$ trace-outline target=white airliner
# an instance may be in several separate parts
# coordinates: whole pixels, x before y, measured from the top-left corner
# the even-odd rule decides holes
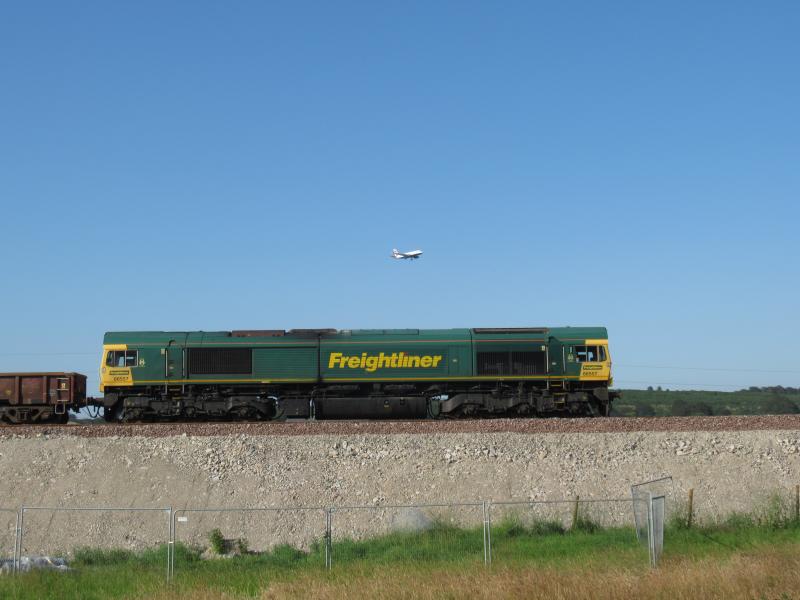
[[[418,259],[424,252],[420,250],[415,250],[407,252],[400,252],[396,249],[393,249],[392,252],[391,257],[395,259]]]

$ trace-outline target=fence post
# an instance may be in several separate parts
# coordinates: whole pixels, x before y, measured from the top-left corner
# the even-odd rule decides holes
[[[487,567],[491,561],[489,551],[489,526],[488,507],[487,502],[484,499],[482,508],[483,510],[483,537],[484,559],[484,563]]]
[[[20,510],[19,525],[19,529],[17,537],[18,541],[17,562],[17,572],[19,572],[21,565],[22,551],[23,547],[24,527],[24,521],[25,507],[21,507]]]
[[[492,563],[492,547],[491,528],[492,524],[491,517],[491,510],[492,502],[490,499],[487,503],[487,523],[486,527],[487,531],[488,553],[488,564],[491,565]]]
[[[171,581],[174,577],[175,551],[175,547],[177,543],[177,528],[178,514],[180,511],[180,509],[173,511],[172,515],[171,534],[171,541],[172,539],[171,547],[172,549],[170,563],[170,575]]]
[[[172,556],[174,549],[173,515],[173,510],[171,506],[167,509],[168,521],[168,531],[167,554],[167,580],[169,583],[172,579]]]
[[[579,500],[579,496],[576,494],[572,515],[572,529],[576,528],[578,521]]]
[[[21,529],[21,510],[18,510],[16,519],[15,540],[13,563],[12,569],[13,573],[17,573],[19,568],[19,537]]]
[[[687,525],[687,529],[691,529],[693,522],[693,488],[688,489],[688,506]]]
[[[485,500],[483,502],[483,534],[484,556],[484,564],[488,566],[488,525],[487,504]]]
[[[177,544],[177,533],[178,511],[173,512],[173,524],[172,528],[173,542],[173,549],[171,561],[171,573],[174,578],[175,552],[175,547]]]
[[[652,493],[648,493],[647,508],[648,534],[648,544],[651,566],[653,569],[656,565],[655,550],[654,521],[653,516],[653,498]]]
[[[329,570],[332,568],[332,523],[333,509],[329,507],[326,511],[325,557],[326,565],[326,569]]]

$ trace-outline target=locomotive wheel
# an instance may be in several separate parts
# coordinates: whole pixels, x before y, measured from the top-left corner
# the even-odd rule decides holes
[[[108,422],[117,422],[121,421],[121,403],[117,403],[110,407],[103,407],[103,413],[104,419]]]
[[[588,405],[588,416],[593,417],[608,417],[610,413],[610,404],[606,402],[602,402],[598,400],[591,400]]]
[[[236,420],[260,420],[258,417],[260,416],[254,409],[248,406],[239,406],[232,409],[229,414]]]

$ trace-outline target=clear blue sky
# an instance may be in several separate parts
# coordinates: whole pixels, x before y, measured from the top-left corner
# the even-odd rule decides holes
[[[624,387],[731,389],[751,385],[800,385],[798,226],[800,219],[800,5],[796,2],[441,2],[131,3],[6,2],[0,15],[0,332],[0,370],[73,369],[88,373],[95,389],[102,334],[105,330],[330,327],[440,327],[603,324],[609,328],[617,381]],[[425,249],[425,258],[410,264],[387,258],[392,247]]]

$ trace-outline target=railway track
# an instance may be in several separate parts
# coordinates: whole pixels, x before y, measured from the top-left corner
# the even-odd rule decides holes
[[[363,435],[367,434],[390,435],[408,434],[423,435],[451,433],[513,433],[526,434],[549,433],[595,433],[648,432],[781,430],[800,430],[800,415],[762,415],[746,416],[614,418],[526,419],[424,420],[408,421],[326,421],[147,423],[116,424],[102,423],[71,423],[64,425],[20,425],[0,426],[0,437],[22,436],[26,437],[67,435],[85,437],[140,437],[261,435],[278,436],[326,435]]]

